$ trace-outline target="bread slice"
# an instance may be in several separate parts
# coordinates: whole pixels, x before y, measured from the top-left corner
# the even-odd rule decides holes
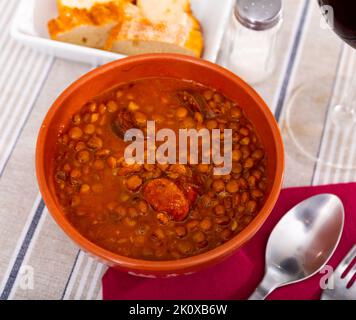
[[[131,55],[146,53],[179,53],[199,57],[201,56],[203,49],[203,38],[200,26],[197,20],[191,15],[183,11],[180,11],[178,20],[164,20],[160,19],[156,21],[152,20],[144,14],[145,10],[141,10],[140,5],[136,6],[131,4],[126,4],[125,6],[123,18],[119,24],[112,30],[106,43],[105,49],[115,52]],[[143,0],[152,2],[153,7],[157,0]],[[157,4],[162,3],[167,1],[159,1]]]
[[[192,15],[190,0],[164,0],[166,1],[158,0],[137,0],[137,5],[140,9],[142,13],[145,17],[151,21],[156,23],[165,21],[171,23],[180,23],[184,14]]]
[[[129,0],[57,0],[59,14],[58,18],[51,20],[48,24],[49,33],[52,39],[84,46],[102,49],[105,43],[109,33],[120,21],[123,15],[123,6]]]

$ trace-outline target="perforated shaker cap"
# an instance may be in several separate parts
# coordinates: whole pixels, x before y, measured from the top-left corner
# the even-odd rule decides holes
[[[256,30],[266,30],[274,27],[281,21],[282,17],[282,0],[237,0],[235,6],[234,13],[236,17],[241,24],[248,28]]]

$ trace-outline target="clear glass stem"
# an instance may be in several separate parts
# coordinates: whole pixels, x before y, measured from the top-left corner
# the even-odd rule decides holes
[[[332,112],[332,118],[335,124],[344,127],[346,126],[349,127],[356,123],[356,70],[348,70],[348,76],[345,80],[343,84],[344,88],[342,94],[340,98],[340,102],[333,107]],[[344,50],[346,50],[346,57],[352,57],[355,53],[355,49],[345,43],[344,46]]]

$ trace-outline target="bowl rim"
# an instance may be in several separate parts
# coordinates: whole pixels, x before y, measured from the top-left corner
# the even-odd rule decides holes
[[[128,57],[106,64],[85,74],[64,90],[51,106],[43,121],[38,137],[36,148],[36,171],[39,188],[49,212],[57,223],[70,239],[87,252],[101,259],[108,265],[139,272],[153,272],[171,273],[187,271],[203,265],[207,266],[233,253],[255,235],[267,219],[275,205],[282,187],[285,164],[284,147],[281,133],[276,120],[268,106],[255,90],[239,77],[228,70],[214,63],[201,59],[179,54],[146,54]],[[246,228],[227,242],[209,251],[190,257],[176,260],[160,261],[154,261],[129,258],[109,251],[95,244],[80,234],[70,223],[52,197],[47,182],[44,172],[44,158],[46,138],[48,134],[49,125],[65,100],[81,86],[92,78],[129,63],[146,63],[154,60],[167,60],[178,61],[195,64],[221,74],[234,82],[238,82],[241,87],[260,107],[271,129],[276,150],[276,163],[275,178],[268,197],[264,205],[258,214]]]

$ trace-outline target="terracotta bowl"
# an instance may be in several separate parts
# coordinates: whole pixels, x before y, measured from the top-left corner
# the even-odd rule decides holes
[[[268,217],[276,202],[281,188],[284,169],[284,155],[283,144],[278,126],[274,117],[265,103],[257,93],[241,79],[232,73],[212,63],[198,59],[174,54],[152,54],[126,58],[103,66],[92,71],[78,80],[62,93],[50,109],[40,130],[37,144],[36,165],[39,186],[45,202],[53,217],[66,234],[85,251],[109,265],[120,270],[128,272],[133,275],[162,277],[183,274],[188,274],[223,260],[235,252],[245,243],[252,238]],[[269,179],[267,200],[257,216],[242,232],[226,243],[210,251],[197,256],[174,261],[156,262],[132,259],[112,253],[92,243],[81,235],[67,220],[56,196],[53,174],[56,143],[59,134],[69,122],[72,116],[81,109],[87,101],[116,85],[138,79],[149,77],[167,77],[192,80],[217,90],[241,105],[247,116],[251,120],[263,142],[267,154]]]

